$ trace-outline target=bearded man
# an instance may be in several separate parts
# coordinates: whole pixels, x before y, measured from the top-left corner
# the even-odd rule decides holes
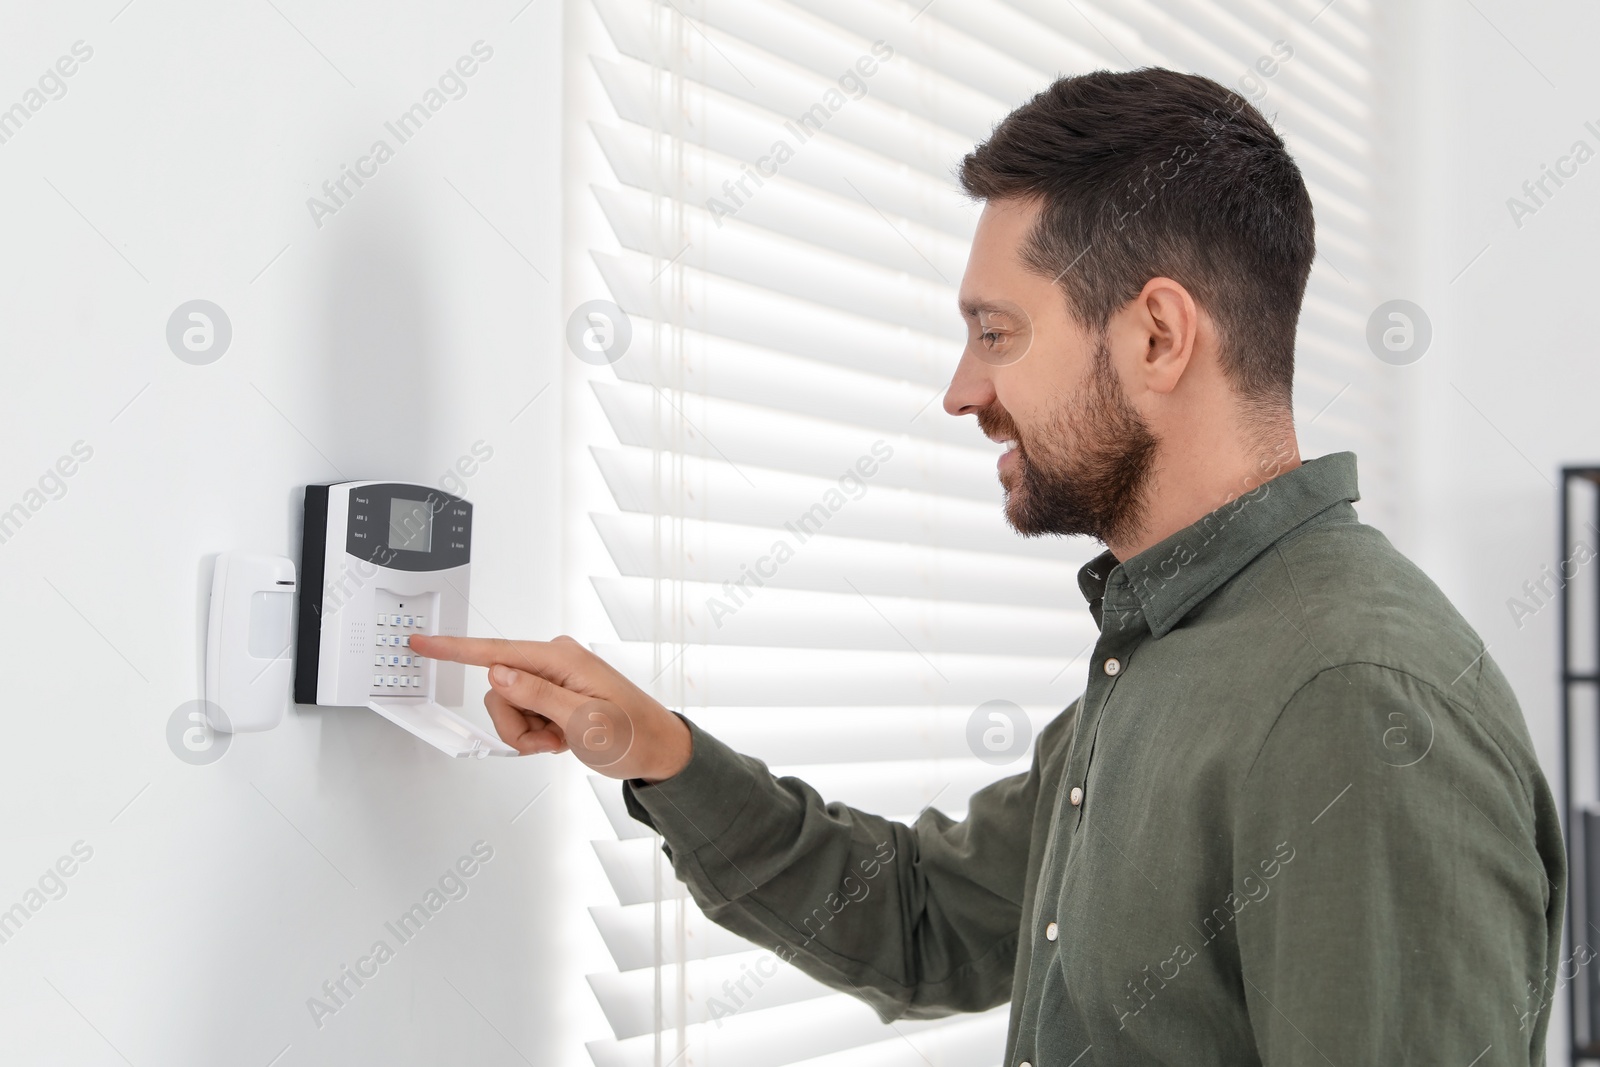
[[[418,652],[491,667],[487,705],[501,737],[523,753],[581,750],[584,728],[597,719],[631,732],[628,754],[601,767],[623,784],[628,810],[661,833],[674,868],[706,915],[870,1004],[886,1022],[1011,1005],[1005,1067],[1541,1064],[1556,979],[1566,874],[1558,814],[1513,692],[1476,635],[1431,580],[1356,515],[1356,458],[1347,452],[1301,461],[1291,407],[1296,327],[1315,250],[1312,205],[1298,167],[1269,123],[1242,98],[1204,77],[1150,69],[1064,77],[1011,114],[961,164],[964,190],[984,203],[958,299],[970,333],[943,405],[1007,446],[998,467],[1008,521],[1023,535],[1090,535],[1106,547],[1078,576],[1099,631],[1083,693],[1038,736],[1030,769],[975,793],[960,823],[931,808],[908,826],[825,800],[801,780],[779,778],[657,702],[577,643],[412,638]]]

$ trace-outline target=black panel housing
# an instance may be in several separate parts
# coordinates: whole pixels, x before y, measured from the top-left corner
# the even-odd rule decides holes
[[[329,485],[308,485],[305,491],[299,576],[294,687],[294,699],[297,704],[316,705],[320,650],[320,624],[326,553],[326,538]]]

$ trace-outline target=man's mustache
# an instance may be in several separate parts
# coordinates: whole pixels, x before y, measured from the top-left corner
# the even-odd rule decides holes
[[[1020,441],[1020,437],[1013,419],[1006,410],[996,405],[979,409],[975,414],[980,430],[989,438],[1007,438]]]

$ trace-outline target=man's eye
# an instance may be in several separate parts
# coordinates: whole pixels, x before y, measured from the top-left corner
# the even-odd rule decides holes
[[[992,348],[1001,343],[1002,335],[996,331],[986,331],[982,334],[982,338],[985,344]]]

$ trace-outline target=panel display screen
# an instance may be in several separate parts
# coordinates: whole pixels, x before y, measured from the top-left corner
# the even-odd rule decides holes
[[[432,510],[427,502],[393,497],[390,502],[390,512],[388,530],[388,547],[392,549],[426,553],[431,551],[433,516]]]
[[[472,505],[460,497],[419,484],[392,482],[353,486],[349,491],[345,546],[349,555],[391,570],[426,572],[449,570],[470,563]]]

